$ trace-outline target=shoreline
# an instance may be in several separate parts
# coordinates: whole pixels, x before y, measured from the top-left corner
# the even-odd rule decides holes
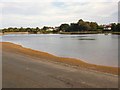
[[[82,68],[96,71],[106,73],[117,75],[118,75],[118,72],[120,69],[120,67],[118,71],[118,67],[114,67],[106,66],[91,64],[87,63],[82,60],[72,58],[68,58],[60,57],[50,54],[46,52],[38,51],[28,48],[23,47],[20,45],[15,44],[8,42],[0,42],[0,45],[2,45],[2,49],[4,53],[4,51],[8,52],[8,51],[10,52],[11,51],[18,54],[21,54],[28,57],[28,56],[30,57],[34,57],[40,59],[41,59],[41,58],[46,60],[47,61],[51,61],[60,63],[67,64],[71,66],[77,67],[78,68]]]
[[[72,35],[76,34],[79,35],[92,34],[107,34],[120,35],[120,32],[116,32],[106,33],[92,32],[61,32],[57,33],[51,33],[54,34],[65,34]],[[41,32],[36,33],[22,32],[6,32],[4,33],[0,33],[0,36],[4,35],[13,34],[45,34],[43,33],[39,33]],[[48,34],[52,34],[50,33],[45,33]]]

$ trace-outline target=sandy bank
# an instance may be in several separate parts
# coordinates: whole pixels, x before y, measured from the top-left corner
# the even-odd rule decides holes
[[[2,33],[1,35],[13,34],[28,34],[28,32],[5,32],[4,34]]]
[[[4,34],[0,32],[0,36],[2,36]]]
[[[40,59],[38,60],[43,60],[43,59],[45,60],[57,62],[61,63],[66,64],[77,67],[78,68],[84,68],[97,71],[108,73],[115,74],[117,75],[118,73],[118,68],[116,67],[103,66],[91,64],[83,62],[83,60],[79,60],[71,58],[68,58],[58,57],[45,52],[42,52],[34,50],[27,48],[23,48],[22,46],[11,43],[6,42],[2,42],[1,44],[0,42],[0,46],[2,43],[2,51],[15,53],[20,54],[27,57],[35,57]]]

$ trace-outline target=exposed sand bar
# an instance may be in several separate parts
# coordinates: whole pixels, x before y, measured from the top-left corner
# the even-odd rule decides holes
[[[22,46],[6,42],[2,42],[4,43],[0,43],[0,45],[2,44],[2,54],[2,87],[5,88],[118,88],[118,76],[113,74],[117,74],[118,73],[117,68],[103,66],[99,66],[88,64],[79,60],[74,59],[57,57],[47,53],[43,52],[41,52],[26,48],[23,48]],[[105,73],[103,72],[107,72],[107,74]],[[112,73],[112,74],[108,74],[108,73]],[[97,72],[95,71],[96,69],[97,71]]]
[[[23,48],[22,46],[11,43],[6,42],[2,42],[4,43],[1,43],[3,48],[1,49],[4,51],[9,51],[7,52],[12,51],[14,53],[18,53],[22,55],[26,55],[28,57],[32,57],[30,58],[35,57],[42,59],[40,58],[42,58],[46,60],[51,61],[58,62],[70,65],[72,66],[84,68],[97,71],[108,73],[114,74],[118,75],[118,68],[116,67],[103,66],[99,65],[91,64],[84,62],[82,61],[84,60],[79,60],[71,58],[68,58],[58,57],[45,52],[38,51],[27,48]]]

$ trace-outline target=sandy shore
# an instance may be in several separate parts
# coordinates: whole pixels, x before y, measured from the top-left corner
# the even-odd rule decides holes
[[[0,33],[1,37],[2,35],[13,34],[28,34],[28,32],[6,32],[3,34],[4,33]]]
[[[4,34],[0,32],[0,36],[2,36]]]
[[[100,66],[89,64],[79,60],[69,58],[65,58],[57,57],[53,55],[43,52],[41,52],[26,48],[23,48],[22,46],[6,42],[2,42],[4,43],[0,43],[0,46],[2,45],[2,49],[1,46],[0,48],[2,51],[2,87],[5,88],[118,88],[118,76],[113,74],[118,74],[118,69],[113,67]],[[0,52],[1,54],[1,50]]]
[[[107,73],[114,74],[118,75],[118,68],[116,67],[103,66],[91,64],[84,62],[82,61],[84,60],[79,60],[71,58],[68,58],[58,57],[45,52],[36,51],[28,48],[23,48],[22,46],[11,43],[6,42],[0,43],[1,45],[2,43],[2,49],[3,53],[5,51],[9,51],[7,52],[12,51],[14,53],[18,53],[24,55],[28,57],[29,57],[33,58],[32,57],[40,58],[41,61],[41,58],[47,60],[47,61],[51,61],[61,63],[66,65],[67,64],[77,68],[84,68],[97,71],[103,72]]]

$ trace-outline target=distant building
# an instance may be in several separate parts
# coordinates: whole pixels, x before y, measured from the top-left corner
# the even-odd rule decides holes
[[[103,25],[103,29],[104,27],[103,32],[106,33],[110,33],[111,31],[111,25]]]
[[[103,25],[104,29],[105,30],[106,30],[110,31],[111,29],[111,25]]]
[[[58,31],[59,29],[59,27],[55,27],[54,30],[54,31]]]
[[[52,27],[47,27],[46,31],[53,31],[55,29]]]

